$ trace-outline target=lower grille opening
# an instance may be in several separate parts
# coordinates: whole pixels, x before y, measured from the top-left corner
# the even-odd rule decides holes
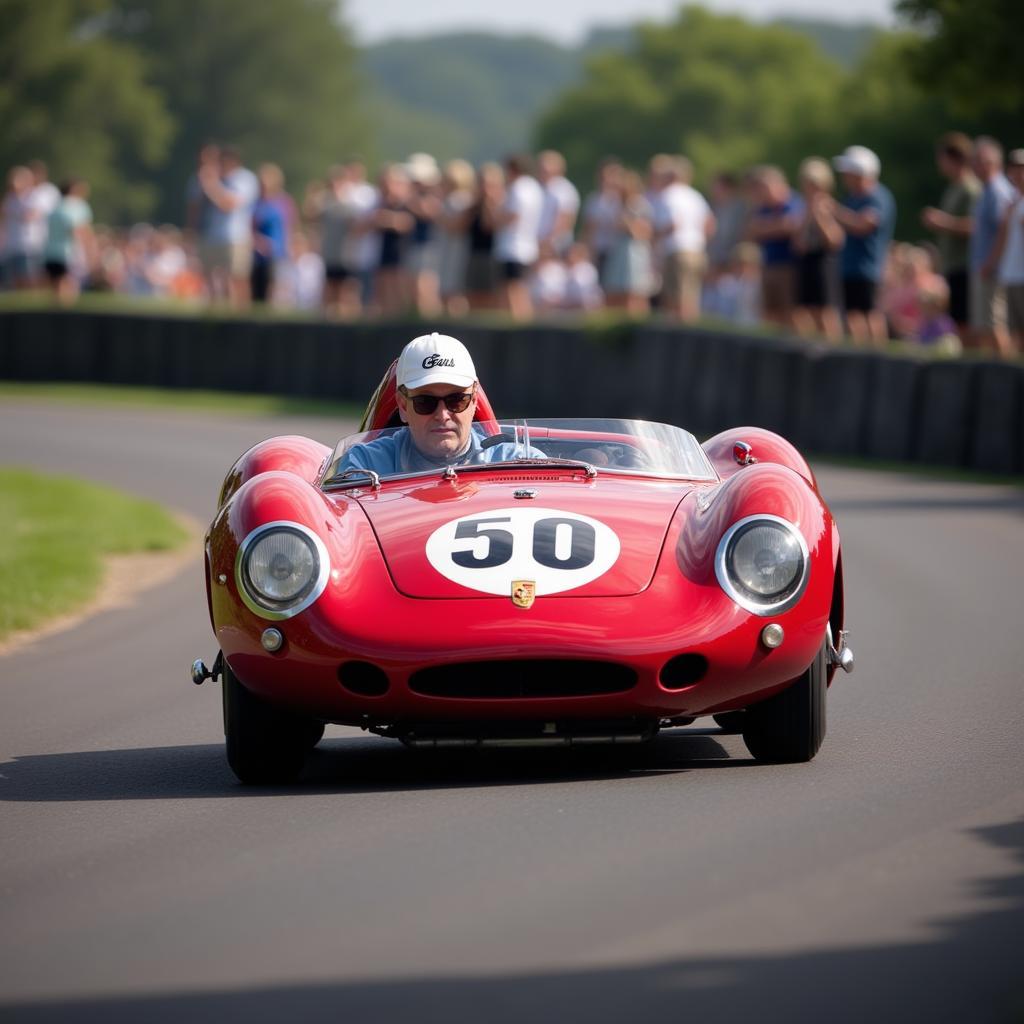
[[[696,683],[703,679],[707,671],[708,665],[707,659],[703,655],[692,653],[684,653],[670,659],[663,667],[660,674],[660,682],[665,689],[672,690],[683,689]]]
[[[625,692],[636,686],[637,678],[635,671],[627,666],[601,661],[565,659],[529,659],[509,661],[484,661],[433,667],[417,671],[410,677],[409,686],[412,691],[425,696],[479,699],[504,699],[590,696]]]
[[[338,667],[338,680],[344,688],[358,695],[373,697],[385,695],[389,688],[389,679],[382,669],[368,662],[354,661],[348,661]]]

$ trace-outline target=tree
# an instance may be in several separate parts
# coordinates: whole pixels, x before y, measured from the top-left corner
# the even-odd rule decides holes
[[[329,166],[364,150],[370,140],[359,106],[359,86],[354,48],[341,18],[338,0],[212,0],[202,3],[173,0],[108,0],[106,30],[113,38],[137,48],[145,63],[147,83],[163,94],[177,125],[167,159],[157,177],[161,195],[158,212],[163,219],[181,220],[185,188],[201,144],[214,140],[239,146],[249,166],[268,159],[283,166],[291,190],[301,190],[310,179],[322,177]]]
[[[0,83],[0,165],[6,167],[38,158],[47,162],[55,180],[73,174],[91,182],[93,205],[100,219],[128,219],[142,215],[152,206],[156,191],[141,173],[158,165],[166,150],[173,124],[160,93],[145,82],[141,57],[129,46],[96,32],[96,19],[104,4],[85,0],[0,0],[0,61],[5,71]]]
[[[1019,116],[1024,107],[1024,79],[1020,72],[1021,55],[1024,51],[1024,7],[1019,0],[898,0],[895,10],[912,24],[924,30],[924,36],[910,55],[912,69],[921,83],[942,93],[959,116],[982,115],[988,112],[1014,112]]]
[[[699,7],[687,7],[669,25],[641,24],[627,52],[599,54],[588,62],[583,83],[565,93],[540,120],[536,144],[563,149],[572,168],[594,168],[601,156],[609,153],[638,166],[656,151],[683,152],[695,162],[699,176],[770,160],[793,169],[800,156],[815,149],[810,143],[825,130],[833,117],[842,71],[804,35],[782,27],[753,25],[736,16],[716,16]]]

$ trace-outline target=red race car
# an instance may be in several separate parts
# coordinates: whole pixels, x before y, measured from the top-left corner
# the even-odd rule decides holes
[[[195,661],[192,681],[221,678],[228,763],[243,783],[293,780],[328,722],[357,726],[417,747],[642,743],[664,729],[710,714],[726,730],[740,733],[755,759],[779,762],[809,761],[826,734],[826,690],[837,667],[853,670],[844,625],[842,558],[838,531],[807,463],[787,441],[763,429],[741,428],[717,435],[703,445],[677,426],[620,419],[498,421],[481,391],[473,430],[480,453],[500,446],[501,458],[422,472],[386,474],[359,467],[351,451],[396,431],[393,365],[369,404],[360,432],[331,449],[304,437],[276,437],[257,444],[234,464],[224,482],[206,542],[206,580],[211,622],[221,649],[211,669]]]

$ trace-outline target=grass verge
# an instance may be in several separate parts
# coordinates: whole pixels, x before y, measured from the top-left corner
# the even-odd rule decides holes
[[[25,469],[0,468],[0,577],[5,581],[0,591],[0,640],[15,632],[37,627],[48,619],[83,606],[94,595],[103,578],[105,555],[169,550],[184,542],[188,534],[160,505],[74,478],[45,476]]]
[[[364,409],[352,403],[272,395],[194,390],[66,383],[3,382],[0,386],[0,398],[26,398],[59,401],[68,403],[105,406],[114,405],[141,408],[160,408],[244,415],[300,415],[340,417],[359,420]]]

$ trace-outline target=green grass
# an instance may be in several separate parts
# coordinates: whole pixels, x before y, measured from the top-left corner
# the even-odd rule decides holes
[[[77,479],[46,476],[28,470],[0,468],[0,580],[0,639],[15,631],[32,628],[57,615],[71,611],[90,600],[102,580],[104,556],[111,554],[169,550],[185,541],[187,533],[160,505]]]
[[[0,398],[26,398],[101,406],[118,405],[140,408],[164,408],[243,415],[319,415],[360,419],[363,408],[352,403],[272,395],[177,389],[65,383],[3,382],[0,386]]]

